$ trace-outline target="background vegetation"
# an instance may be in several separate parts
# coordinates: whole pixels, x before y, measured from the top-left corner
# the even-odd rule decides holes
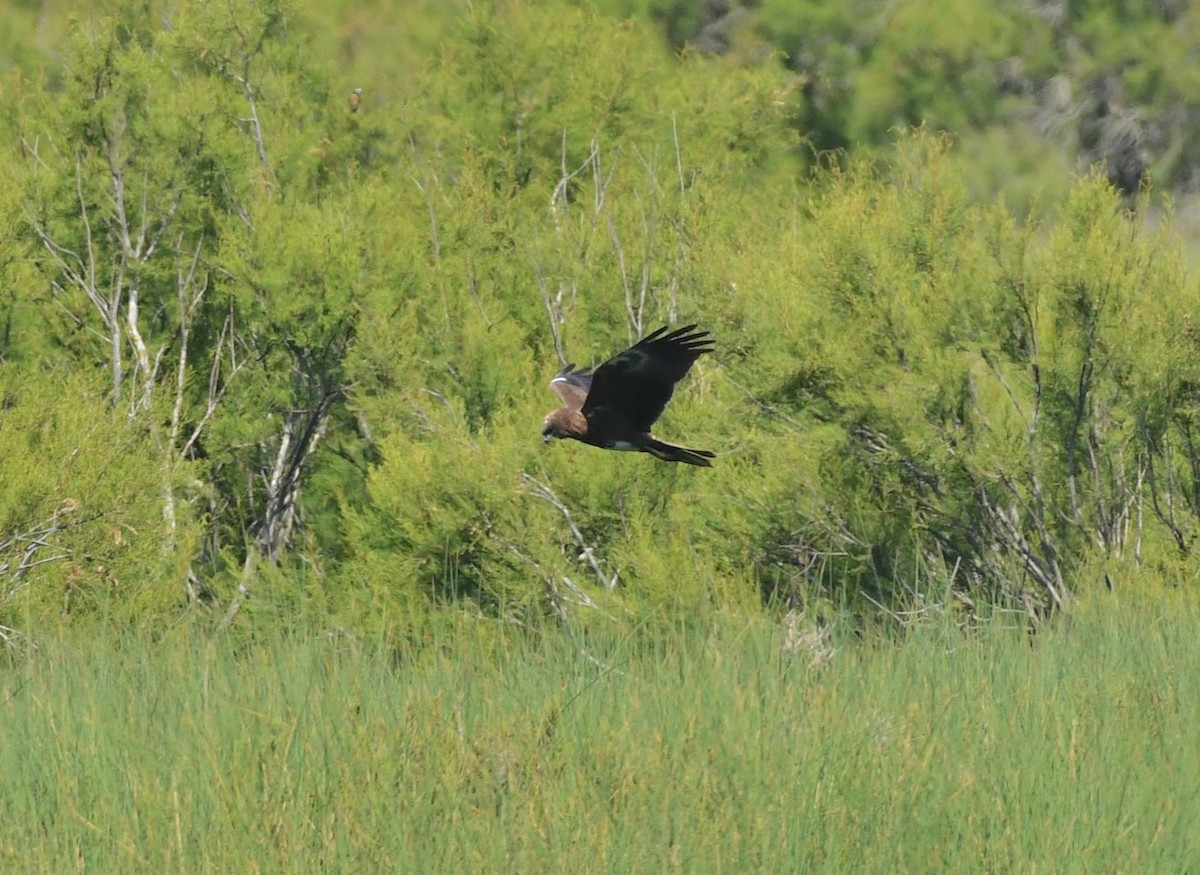
[[[0,676],[5,725],[0,863],[21,871],[505,871],[749,871],[884,872],[1097,871],[1120,859],[1139,871],[1184,871],[1195,860],[1200,828],[1193,815],[1200,770],[1194,739],[1200,678],[1194,603],[1172,598],[1155,607],[1121,599],[1121,611],[1077,611],[1030,646],[1024,632],[992,624],[968,640],[951,624],[924,624],[901,646],[792,635],[764,623],[675,630],[649,638],[588,636],[585,650],[561,636],[531,636],[511,628],[483,639],[477,622],[413,651],[339,637],[266,641],[244,653],[184,635],[153,642],[128,634],[111,645],[55,640]]]
[[[26,6],[5,25],[0,219],[0,624],[13,639],[60,622],[258,627],[307,619],[355,634],[418,635],[447,611],[569,629],[664,622],[710,607],[738,616],[797,609],[816,625],[840,611],[886,619],[942,610],[970,624],[997,605],[1037,620],[1090,590],[1187,584],[1200,510],[1196,293],[1169,204],[1191,194],[1194,145],[1182,96],[1193,92],[1195,12],[1182,6],[1048,8],[986,4],[565,4],[360,5],[229,2],[116,4],[70,19],[52,3]],[[662,429],[721,455],[715,471],[693,471],[582,447],[542,448],[536,427],[553,400],[544,383],[561,361],[595,363],[659,324],[694,321],[713,331],[718,343],[673,402]],[[1037,123],[1048,88],[1077,94],[1101,82],[1106,98],[1071,99],[1072,137]],[[1129,176],[1108,119],[1136,115],[1141,169]],[[1137,192],[1148,175],[1162,182],[1157,196]]]
[[[1196,547],[1200,526],[1200,302],[1194,276],[1199,12],[1189,3],[820,2],[639,0],[453,3],[153,0],[81,4],[33,0],[0,16],[0,640],[1,868],[25,871],[653,870],[1008,871],[1187,870],[1196,858]],[[657,326],[690,322],[713,331],[718,351],[700,361],[663,418],[662,434],[719,453],[712,471],[537,439],[559,363],[595,364]]]

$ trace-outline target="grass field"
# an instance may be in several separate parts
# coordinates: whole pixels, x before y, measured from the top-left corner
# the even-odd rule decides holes
[[[999,629],[968,637],[946,627],[914,631],[902,642],[835,640],[836,652],[817,667],[805,648],[790,656],[779,628],[732,629],[720,620],[665,641],[637,637],[588,643],[502,631],[483,636],[465,631],[407,655],[324,636],[239,647],[185,634],[162,642],[47,642],[10,659],[0,679],[0,871],[13,872],[1022,872],[1184,872],[1200,867],[1200,623],[1193,605],[1129,609],[1111,601],[1081,611],[1035,639]]]

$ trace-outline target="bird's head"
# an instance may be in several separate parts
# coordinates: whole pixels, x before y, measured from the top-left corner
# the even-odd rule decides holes
[[[552,439],[572,438],[581,439],[587,434],[587,422],[584,416],[578,411],[565,408],[560,408],[547,415],[544,422],[542,431],[543,441],[548,443]]]

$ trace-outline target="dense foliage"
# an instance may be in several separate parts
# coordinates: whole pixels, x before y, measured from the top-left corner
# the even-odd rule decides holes
[[[931,132],[899,133],[888,151],[814,159],[813,144],[877,143],[876,120],[974,125],[988,114],[989,84],[964,71],[957,92],[930,86],[954,66],[990,58],[968,43],[929,55],[894,45],[854,71],[881,107],[855,100],[838,120],[775,59],[674,52],[653,25],[566,3],[429,6],[404,27],[368,3],[332,28],[326,7],[236,1],[127,6],[65,26],[51,63],[22,45],[1,91],[0,223],[0,627],[25,630],[58,616],[158,622],[178,615],[291,619],[309,611],[346,628],[412,631],[440,604],[525,623],[671,622],[675,608],[837,607],[1010,604],[1036,618],[1090,587],[1185,579],[1200,517],[1196,293],[1166,219],[1152,232],[1104,170],[1079,176],[1056,209],[1027,214],[978,196],[960,154]],[[716,469],[704,472],[579,446],[542,448],[537,428],[553,400],[544,383],[563,360],[592,364],[659,324],[697,321],[715,333],[719,353],[701,361],[666,413],[663,433],[721,453]],[[779,31],[804,24],[765,2],[756,15]],[[1020,40],[1000,13],[988,13],[995,33]],[[925,33],[919,5],[904,33]],[[822,45],[835,54],[853,49],[849,38]]]
[[[772,54],[793,74],[792,85],[804,93],[797,118],[803,131],[819,149],[887,150],[895,125],[921,125],[956,132],[972,182],[980,191],[1001,187],[1021,199],[1065,191],[1067,176],[1061,170],[1076,160],[1095,162],[1118,189],[1131,196],[1148,180],[1191,201],[1200,190],[1200,112],[1193,97],[1200,82],[1200,8],[1177,0],[1144,0],[1140,2],[984,2],[980,0],[853,0],[837,4],[819,0],[609,0],[615,8],[658,20],[673,44],[747,60]]]

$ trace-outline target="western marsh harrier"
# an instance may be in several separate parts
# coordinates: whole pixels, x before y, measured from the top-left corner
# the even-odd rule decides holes
[[[686,448],[659,440],[651,435],[650,430],[672,396],[675,384],[682,379],[699,356],[712,350],[708,331],[697,331],[693,323],[666,334],[667,327],[660,328],[593,370],[568,364],[552,379],[550,386],[562,399],[565,405],[547,415],[542,431],[544,442],[556,438],[571,438],[600,448],[647,452],[662,460],[710,467],[714,452]]]

